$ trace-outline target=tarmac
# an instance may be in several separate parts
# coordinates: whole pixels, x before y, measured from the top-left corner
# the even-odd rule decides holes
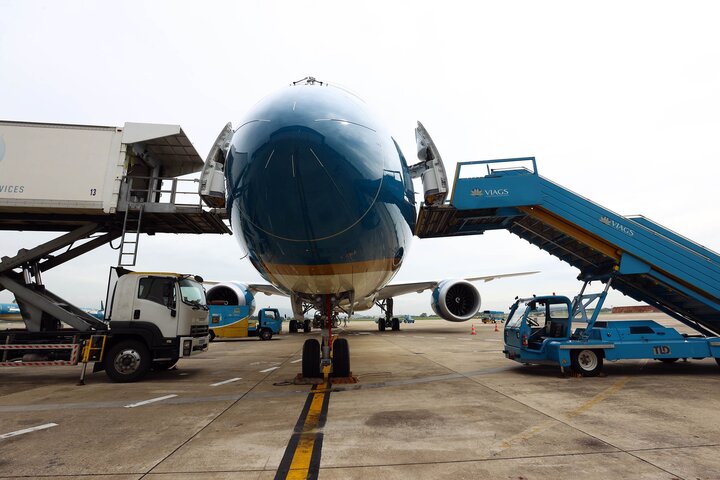
[[[0,370],[0,478],[133,479],[247,479],[299,478],[341,479],[619,479],[720,479],[720,369],[714,360],[693,360],[669,364],[653,361],[606,362],[603,376],[592,379],[560,374],[559,368],[522,365],[504,358],[502,336],[491,324],[474,323],[478,335],[471,335],[471,324],[429,320],[401,325],[401,331],[378,332],[375,322],[354,320],[339,332],[349,340],[352,372],[359,382],[327,386],[293,385],[300,363],[303,340],[320,332],[276,335],[271,341],[244,339],[212,342],[208,352],[180,361],[176,370],[152,373],[143,381],[131,384],[113,384],[102,372],[89,375],[84,386],[76,386],[80,367],[7,368]],[[648,314],[635,314],[632,318],[649,318]]]

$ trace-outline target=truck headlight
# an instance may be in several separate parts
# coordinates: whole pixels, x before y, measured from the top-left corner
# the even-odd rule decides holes
[[[184,340],[183,345],[183,356],[190,356],[192,351],[192,340],[188,339],[189,340]]]

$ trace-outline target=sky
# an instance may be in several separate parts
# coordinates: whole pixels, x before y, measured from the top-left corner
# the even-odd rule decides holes
[[[720,250],[716,189],[720,170],[720,38],[718,2],[608,1],[387,2],[183,1],[125,2],[0,0],[0,119],[119,126],[127,122],[180,124],[203,158],[227,121],[237,127],[245,112],[264,95],[309,75],[355,92],[380,116],[411,163],[415,160],[414,126],[421,120],[436,143],[451,176],[458,161],[535,156],[540,174],[618,213],[644,215],[716,251]],[[541,274],[479,284],[484,309],[506,310],[514,297],[555,292],[571,296],[578,292],[577,270],[505,231],[480,236],[415,240],[394,283],[535,270]],[[137,269],[197,273],[208,279],[263,282],[231,235],[141,237]],[[80,306],[97,306],[104,296],[108,267],[117,263],[117,253],[107,246],[47,272],[43,277],[49,289]],[[0,256],[11,256],[55,236],[28,232],[0,232]],[[394,308],[397,314],[430,312],[428,292],[397,297]],[[258,295],[257,305],[289,308],[288,299]],[[635,305],[635,301],[616,292],[610,296],[607,305]],[[9,292],[2,292],[0,301],[11,301]]]

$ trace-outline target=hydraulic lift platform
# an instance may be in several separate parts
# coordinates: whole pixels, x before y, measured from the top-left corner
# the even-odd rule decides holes
[[[451,201],[440,205],[421,205],[415,234],[422,238],[481,234],[489,230],[505,229],[579,269],[583,277],[615,273],[612,287],[627,295],[655,307],[705,335],[714,336],[720,333],[720,255],[646,218],[621,216],[539,175],[534,157],[458,163]]]
[[[0,121],[0,230],[64,232],[56,238],[31,249],[21,249],[14,257],[0,257],[0,290],[8,289],[15,295],[28,330],[41,331],[53,327],[57,319],[82,331],[103,328],[103,323],[47,290],[42,282],[41,273],[119,238],[118,266],[135,266],[140,235],[162,233],[232,233],[224,221],[223,200],[221,163],[224,157],[216,141],[207,163],[202,160],[179,125],[127,123],[122,127],[112,127]],[[202,170],[201,179],[177,178]],[[217,141],[223,143],[229,134],[227,126]]]

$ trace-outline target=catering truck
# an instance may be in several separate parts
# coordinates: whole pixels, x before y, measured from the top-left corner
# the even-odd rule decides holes
[[[26,328],[0,330],[1,366],[47,366],[84,364],[80,381],[84,380],[87,363],[94,362],[94,371],[104,370],[114,382],[130,382],[140,380],[151,370],[164,370],[172,367],[178,360],[208,350],[208,312],[201,277],[175,273],[140,273],[113,266],[109,283],[107,308],[103,319],[97,319],[53,294],[44,291],[44,296],[51,304],[42,312],[27,299],[38,301],[30,294],[26,299],[23,288],[16,289],[16,299],[21,309]],[[65,319],[72,315],[73,328],[69,328],[50,313],[52,307],[61,309]],[[43,290],[42,285],[30,285],[32,290]]]

